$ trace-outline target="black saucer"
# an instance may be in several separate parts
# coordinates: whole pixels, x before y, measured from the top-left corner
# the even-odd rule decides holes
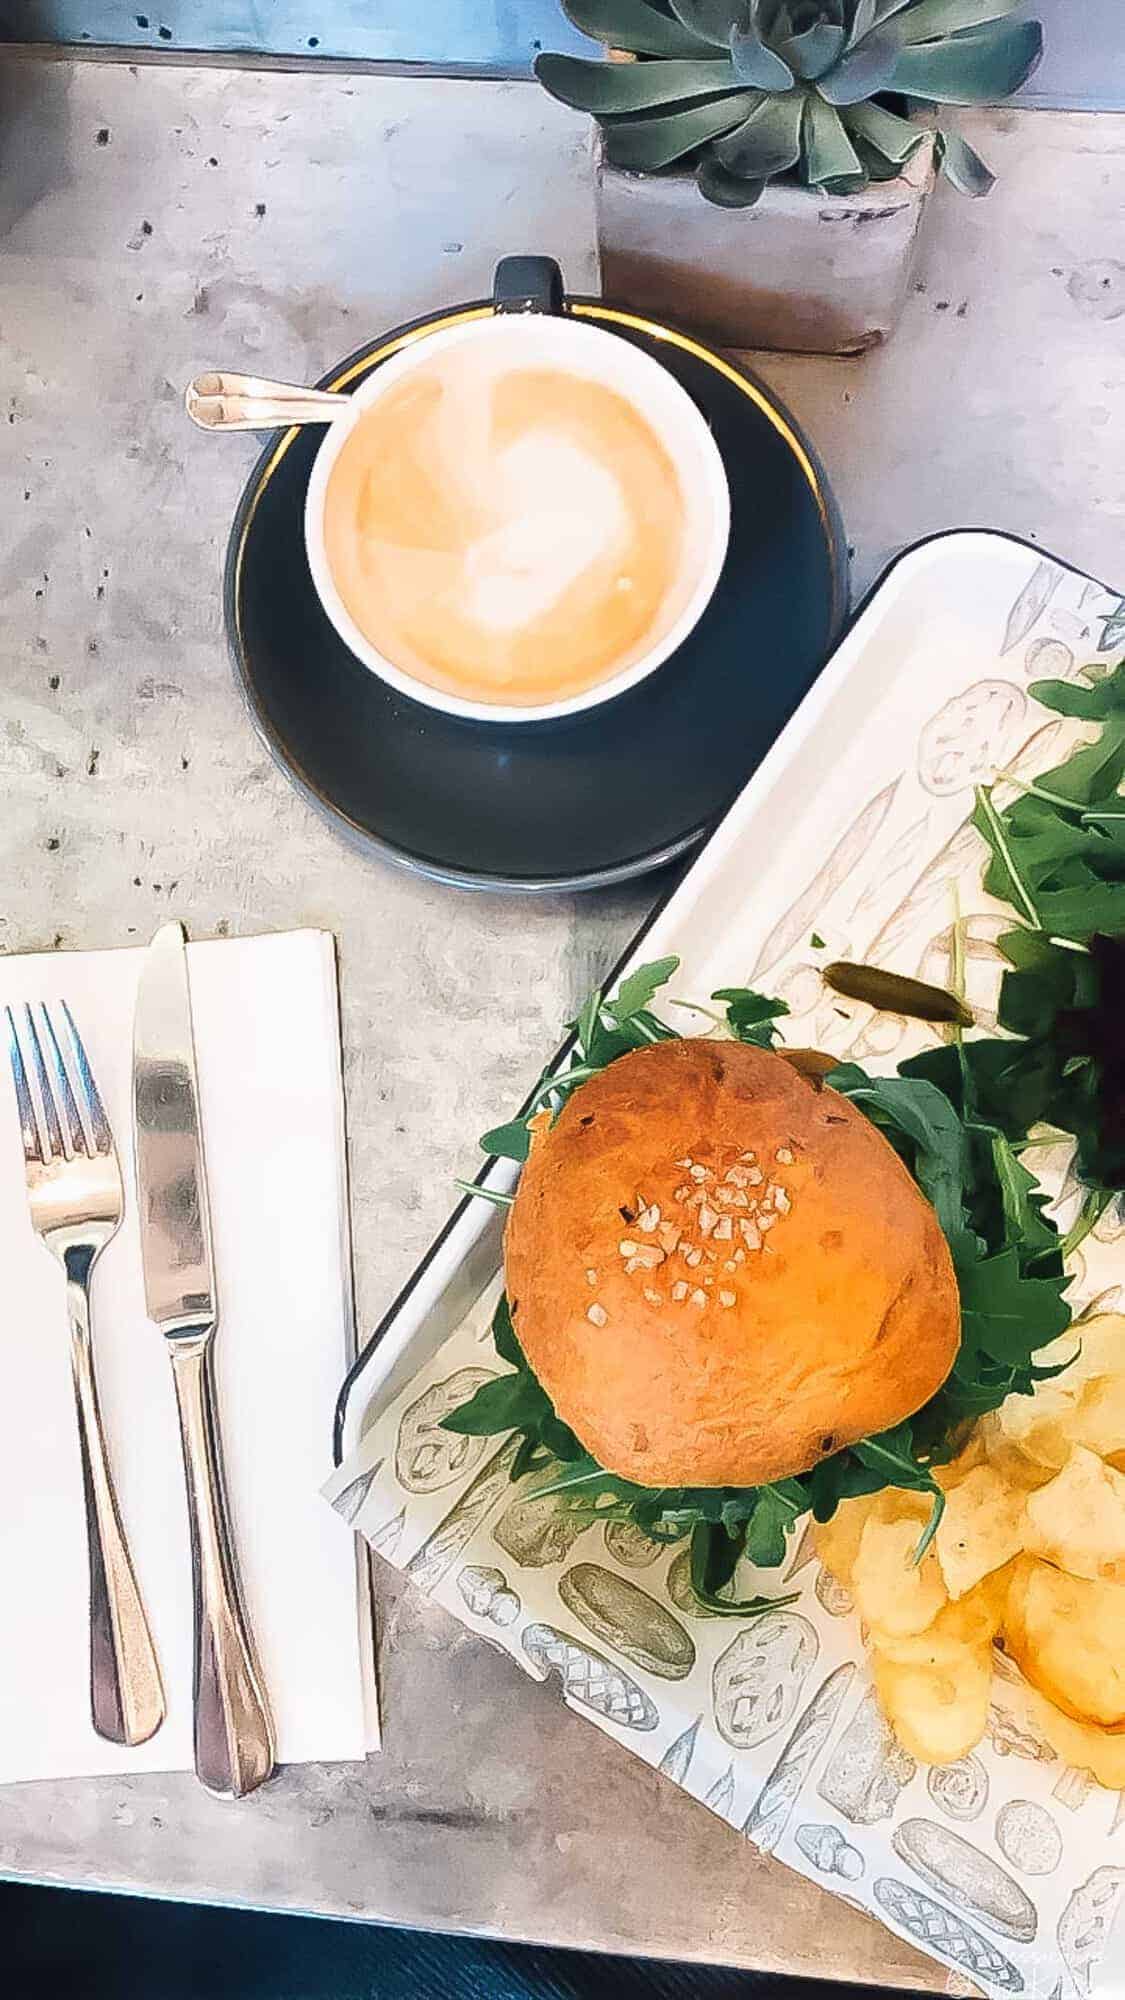
[[[731,549],[715,595],[697,628],[675,656],[638,688],[585,715],[532,725],[506,726],[450,718],[397,694],[353,658],[319,606],[305,556],[302,518],[307,480],[323,431],[313,428],[273,435],[242,496],[232,530],[225,576],[225,615],[234,657],[257,724],[275,756],[300,788],[363,844],[434,878],[461,885],[526,890],[573,889],[621,881],[667,862],[701,840],[747,779],[801,700],[830,651],[846,610],[846,562],[839,522],[823,474],[789,416],[762,385],[690,337],[598,303],[574,301],[572,309],[652,354],[668,366],[707,416],[724,457],[732,500]],[[322,382],[326,388],[349,388],[399,347],[413,326],[369,344]],[[492,310],[483,302],[413,323],[442,327]]]

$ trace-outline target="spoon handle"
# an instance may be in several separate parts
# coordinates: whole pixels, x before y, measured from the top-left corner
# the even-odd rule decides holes
[[[330,422],[349,406],[351,400],[345,395],[228,372],[209,372],[196,377],[184,393],[187,414],[199,427],[212,431],[239,431],[274,428],[294,424]]]

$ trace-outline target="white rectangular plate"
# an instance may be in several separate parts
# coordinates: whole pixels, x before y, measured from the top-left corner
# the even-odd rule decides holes
[[[890,1740],[869,1690],[858,1627],[846,1595],[822,1575],[802,1535],[785,1571],[799,1605],[752,1625],[696,1616],[676,1583],[677,1553],[628,1550],[590,1525],[576,1551],[570,1524],[521,1521],[506,1470],[515,1446],[435,1432],[432,1421],[473,1385],[441,1391],[462,1368],[496,1370],[486,1327],[500,1261],[501,1213],[472,1198],[461,1204],[357,1364],[341,1398],[336,1449],[345,1460],[327,1491],[341,1513],[416,1584],[538,1676],[556,1674],[571,1705],[793,1867],[855,1901],[989,1993],[1086,1994],[1111,1987],[1125,1949],[1109,1943],[1125,1875],[1113,1842],[1123,1803],[1063,1766],[1020,1717],[1021,1691],[998,1677],[987,1737],[952,1778],[926,1774]],[[1078,731],[1028,696],[1035,678],[1068,677],[1125,649],[1125,599],[1006,536],[964,532],[936,538],[901,558],[867,604],[798,712],[681,883],[617,970],[675,952],[682,961],[670,994],[703,1001],[719,986],[748,983],[788,1001],[785,1037],[886,1071],[926,1042],[926,1029],[831,994],[818,967],[847,956],[945,982],[955,912],[967,918],[969,996],[986,1021],[1002,969],[994,939],[1013,919],[980,888],[983,845],[969,823],[975,786],[1007,768],[1026,775],[1059,761]],[[622,1609],[615,1641],[589,1636],[566,1574],[572,1555],[599,1565]],[[1075,1296],[1118,1289],[1124,1276],[1118,1223],[1108,1215],[1078,1255]],[[913,1870],[911,1821],[928,1822],[946,1880]],[[680,1634],[676,1674],[652,1666],[652,1629]],[[481,1181],[507,1188],[516,1169],[492,1161]],[[745,1587],[777,1590],[777,1572],[749,1573]]]

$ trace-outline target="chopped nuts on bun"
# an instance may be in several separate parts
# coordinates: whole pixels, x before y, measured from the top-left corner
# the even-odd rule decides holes
[[[823,1457],[905,1420],[939,1388],[954,1362],[960,1337],[959,1297],[949,1251],[933,1210],[888,1142],[860,1111],[830,1088],[799,1073],[782,1054],[736,1043],[686,1038],[627,1053],[575,1092],[550,1130],[537,1130],[508,1222],[504,1266],[513,1322],[528,1362],[564,1420],[603,1468],[646,1486],[753,1486],[806,1471]]]

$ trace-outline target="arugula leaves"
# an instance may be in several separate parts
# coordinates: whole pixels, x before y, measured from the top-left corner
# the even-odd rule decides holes
[[[827,1081],[861,1108],[896,1149],[933,1206],[951,1251],[961,1301],[963,1337],[954,1369],[942,1388],[912,1419],[893,1434],[893,1450],[906,1467],[939,1463],[957,1453],[967,1421],[999,1405],[1009,1393],[1031,1393],[1035,1380],[1033,1354],[1069,1325],[1070,1311],[1062,1296],[1066,1285],[1057,1232],[1043,1214],[1043,1198],[1001,1132],[957,1106],[929,1078],[869,1077],[857,1065],[840,1065]],[[851,1448],[857,1460],[869,1468],[883,1461],[870,1455],[874,1443],[886,1448],[885,1438]],[[902,1464],[896,1477],[882,1483],[910,1484]],[[823,1504],[825,1474],[816,1488]]]
[[[511,1476],[542,1472],[533,1491],[589,1518],[632,1521],[659,1541],[690,1539],[692,1586],[713,1611],[744,1617],[785,1599],[735,1600],[727,1593],[741,1559],[769,1569],[783,1562],[788,1531],[810,1508],[817,1520],[828,1520],[843,1499],[897,1485],[930,1495],[933,1510],[918,1547],[919,1560],[936,1530],[945,1501],[933,1469],[958,1451],[969,1422],[1014,1391],[1030,1392],[1043,1374],[1032,1357],[1069,1324],[1058,1235],[1043,1213],[1043,1198],[1002,1128],[978,1107],[956,1049],[945,1049],[944,1087],[928,1076],[872,1077],[854,1063],[829,1069],[828,1084],[855,1103],[892,1144],[934,1207],[953,1256],[962,1302],[962,1343],[952,1375],[936,1396],[909,1421],[834,1454],[805,1474],[754,1488],[645,1488],[603,1469],[558,1415],[523,1354],[504,1297],[492,1322],[496,1350],[513,1372],[483,1385],[466,1404],[443,1419],[444,1428],[476,1436],[518,1432],[522,1438]],[[572,1089],[629,1049],[676,1034],[651,1012],[651,1002],[679,962],[667,958],[630,976],[612,1001],[595,992],[574,1024],[575,1050],[568,1069],[541,1082],[522,1117],[484,1137],[486,1149],[526,1158],[529,1119],[544,1103],[555,1112]],[[746,989],[718,991],[732,1035],[757,1046],[772,1048],[786,1004]]]
[[[600,987],[590,994],[576,1020],[566,1023],[566,1032],[575,1036],[574,1054],[561,1072],[544,1072],[522,1113],[516,1118],[483,1134],[480,1143],[484,1152],[523,1163],[527,1159],[531,1143],[530,1120],[545,1107],[555,1116],[574,1089],[624,1053],[660,1041],[678,1038],[677,1032],[653,1014],[650,1005],[660,987],[674,975],[680,964],[679,957],[669,956],[637,969],[623,980],[614,997],[607,999]]]
[[[777,1039],[776,1021],[790,1012],[788,1004],[781,1000],[767,998],[749,989],[728,989],[717,990],[711,997],[725,1004],[728,1027],[736,1040],[770,1050]]]
[[[925,1053],[902,1065],[902,1074],[935,1082],[965,1112],[970,1098],[977,1116],[998,1128],[1017,1149],[1044,1123],[1076,1138],[1075,1174],[1091,1194],[1089,1216],[1125,1183],[1125,898],[1125,661],[1091,685],[1057,681],[1033,682],[1031,692],[1046,708],[1096,726],[1096,735],[1000,809],[992,786],[978,788],[974,822],[990,848],[984,886],[1011,905],[1023,922],[998,941],[1009,966],[1001,985],[998,1024],[1018,1041],[990,1038]]]

